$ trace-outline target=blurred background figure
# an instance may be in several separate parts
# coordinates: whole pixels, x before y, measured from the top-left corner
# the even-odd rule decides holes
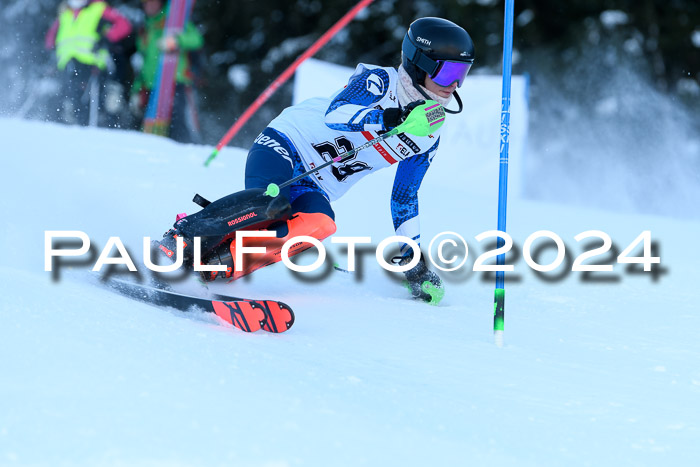
[[[182,32],[175,36],[164,35],[164,29],[167,13],[167,2],[163,0],[143,0],[141,3],[146,16],[144,27],[140,29],[137,41],[137,49],[141,58],[140,69],[135,78],[130,97],[130,108],[134,116],[141,121],[143,117],[152,90],[154,86],[160,57],[163,52],[179,52],[175,92],[169,136],[178,142],[191,143],[201,143],[201,137],[198,119],[196,90],[193,85],[195,79],[192,65],[194,57],[203,46],[203,37],[191,21],[186,22]]]
[[[120,110],[124,108],[124,91],[118,80],[109,78],[109,75],[115,75],[117,70],[109,50],[109,44],[115,44],[127,37],[131,32],[131,23],[116,10],[103,1],[67,0],[60,4],[57,17],[46,34],[45,47],[56,50],[56,65],[62,76],[61,102],[62,106],[62,120],[70,124],[75,124],[97,126],[100,113],[104,113],[104,122],[108,125],[116,125]]]

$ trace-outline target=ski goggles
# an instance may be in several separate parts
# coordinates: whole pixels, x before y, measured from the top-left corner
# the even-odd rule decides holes
[[[445,87],[449,86],[456,82],[458,83],[458,87],[461,87],[470,69],[472,64],[467,62],[457,62],[453,61],[437,60],[438,65],[435,72],[429,75],[432,81],[440,86]]]
[[[474,60],[464,61],[434,60],[429,57],[419,48],[414,43],[409,34],[407,34],[404,39],[402,46],[402,50],[408,59],[420,69],[426,72],[435,83],[441,86],[446,87],[457,81],[460,88]]]

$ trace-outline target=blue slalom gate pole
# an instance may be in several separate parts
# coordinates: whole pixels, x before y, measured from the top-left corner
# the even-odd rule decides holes
[[[505,0],[505,7],[503,58],[502,95],[500,141],[499,189],[498,210],[498,230],[506,233],[507,184],[508,180],[508,164],[510,113],[513,33],[514,0]],[[504,285],[504,271],[497,271],[494,304],[494,341],[500,348],[503,344],[504,322],[504,298],[505,294]],[[501,266],[505,264],[505,254],[497,255],[497,265]],[[499,248],[504,245],[504,240],[500,237],[497,244]]]

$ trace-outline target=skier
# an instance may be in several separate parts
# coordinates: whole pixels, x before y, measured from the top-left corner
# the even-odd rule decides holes
[[[281,195],[273,199],[263,193],[270,183],[279,184],[316,167],[396,127],[406,120],[423,118],[430,107],[426,102],[436,101],[450,113],[461,112],[463,105],[455,89],[461,86],[474,60],[474,48],[471,38],[463,28],[445,19],[428,17],[414,21],[405,35],[402,46],[402,62],[398,69],[359,64],[347,85],[332,98],[313,98],[286,109],[256,138],[248,155],[245,172],[245,190],[225,197],[211,204],[201,203],[206,208],[193,215],[179,218],[157,247],[170,257],[176,257],[176,239],[182,236],[186,245],[183,259],[191,265],[193,237],[202,237],[202,264],[227,266],[226,272],[205,272],[205,281],[221,277],[236,279],[266,265],[280,261],[280,248],[290,238],[303,235],[322,240],[336,232],[335,217],[331,204],[361,178],[377,170],[398,164],[391,199],[391,212],[396,233],[420,243],[418,212],[418,188],[438,149],[440,130],[430,133],[424,128],[414,134],[400,133],[357,153],[349,159],[320,170],[282,190]],[[422,256],[417,265],[405,273],[414,298],[434,303],[440,300],[444,292],[442,282],[436,273],[429,270]],[[266,246],[267,254],[246,254],[241,271],[234,267],[236,242],[231,240],[235,230],[262,229],[276,231],[275,238],[245,239],[243,246]],[[403,266],[411,262],[414,252],[404,243],[395,262]],[[309,243],[294,244],[289,251],[290,256],[311,247]],[[457,111],[447,108],[453,97],[457,104]]]
[[[162,0],[142,0],[142,6],[146,16],[145,27],[141,29],[137,43],[137,49],[143,59],[142,67],[136,77],[131,91],[130,108],[135,117],[141,120],[148,102],[151,91],[154,87],[161,53],[178,51],[179,55],[175,79],[176,83],[169,134],[171,138],[179,142],[190,143],[201,143],[201,136],[197,119],[195,90],[192,85],[194,78],[191,67],[190,54],[202,48],[204,38],[191,21],[187,21],[182,32],[176,36],[164,35],[166,15],[166,3]]]
[[[116,43],[128,36],[131,32],[131,24],[123,15],[103,1],[67,0],[59,5],[59,15],[46,34],[45,45],[47,49],[56,49],[57,68],[63,73],[64,85],[63,119],[68,123],[77,123],[83,125],[96,124],[97,113],[93,111],[92,123],[90,117],[90,100],[96,105],[92,108],[96,110],[100,103],[99,91],[104,85],[106,71],[110,73],[115,70],[106,42]],[[113,110],[113,105],[108,107]]]

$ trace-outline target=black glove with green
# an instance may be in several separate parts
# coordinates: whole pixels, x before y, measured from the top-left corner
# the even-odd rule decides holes
[[[433,305],[437,305],[441,301],[444,296],[444,287],[441,279],[436,273],[428,269],[422,254],[420,260],[416,266],[409,270],[404,272],[407,280],[406,286],[411,292],[414,299],[421,300]],[[413,258],[413,253],[411,250],[410,254],[396,257],[392,260],[399,265],[403,266],[411,262]]]
[[[410,103],[404,108],[396,107],[398,108],[389,108],[385,110],[383,114],[383,121],[385,129],[390,130],[404,122],[413,109],[426,102],[423,100],[417,100]]]

